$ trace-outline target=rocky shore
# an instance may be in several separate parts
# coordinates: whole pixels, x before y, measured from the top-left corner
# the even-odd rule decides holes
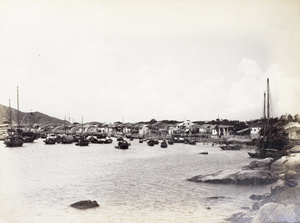
[[[255,200],[255,202],[250,210],[243,210],[242,212],[236,213],[226,220],[239,223],[271,223],[294,222],[300,222],[300,146],[298,145],[288,151],[288,155],[284,156],[277,160],[270,158],[252,161],[248,166],[245,166],[241,171],[231,170],[221,171],[206,175],[201,175],[190,178],[188,181],[203,183],[210,183],[248,185],[266,185],[271,184],[270,193],[261,195],[251,195],[249,199]]]

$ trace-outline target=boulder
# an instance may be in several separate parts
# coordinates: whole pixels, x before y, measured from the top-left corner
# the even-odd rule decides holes
[[[249,165],[244,168],[248,169],[253,169],[257,168],[269,170],[273,161],[274,161],[274,158],[264,158],[266,159],[256,160],[252,161]]]
[[[270,202],[274,202],[279,203],[285,205],[293,204],[299,206],[300,206],[300,188],[299,186],[292,188],[286,186],[283,190],[279,191],[270,197]]]
[[[278,179],[278,174],[276,174],[266,170],[244,170],[236,172],[233,172],[229,170],[225,171],[221,171],[214,173],[206,175],[201,175],[190,178],[188,181],[203,183],[229,184],[248,185],[261,185],[270,184],[276,182]]]
[[[286,161],[287,163],[287,156],[284,156],[279,159],[275,161],[271,164],[271,171],[275,173],[285,173],[286,169],[285,165],[284,165]]]
[[[300,207],[296,205],[291,205],[285,206],[281,204],[275,203],[268,203],[263,206],[259,210],[257,215],[252,219],[251,223],[274,223],[293,222],[300,222]]]
[[[85,200],[81,201],[79,201],[70,205],[72,207],[80,209],[86,209],[90,208],[99,207],[99,203],[98,205],[97,201]]]

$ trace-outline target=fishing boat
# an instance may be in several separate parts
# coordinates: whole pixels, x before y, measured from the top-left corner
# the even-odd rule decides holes
[[[174,141],[172,140],[168,140],[168,144],[171,145],[175,144],[174,143]]]
[[[83,134],[83,117],[82,117],[81,132],[80,138],[78,140],[75,145],[78,146],[87,146],[89,145],[89,141]]]
[[[53,144],[57,143],[56,142],[56,136],[53,134],[49,134],[44,141],[46,145]]]
[[[22,137],[20,135],[16,134],[17,135],[10,135],[4,140],[4,144],[8,147],[21,147],[23,145],[24,141]]]
[[[118,142],[118,146],[115,146],[116,149],[128,149],[130,144],[125,140],[120,141]]]
[[[89,144],[89,140],[87,140],[84,136],[80,136],[79,141],[78,139],[78,143],[77,141],[75,145],[78,146],[88,146]]]
[[[278,126],[270,125],[270,103],[269,82],[269,78],[267,78],[267,96],[264,92],[264,103],[263,126],[261,130],[260,131],[260,137],[258,141],[257,150],[256,152],[248,152],[248,155],[252,158],[258,158],[262,159],[267,157],[271,157],[277,159],[287,154],[287,152],[285,148],[288,143],[287,136]]]
[[[156,144],[154,140],[152,139],[150,139],[147,141],[147,145],[152,147],[153,146]]]
[[[231,144],[227,145],[220,145],[220,148],[223,150],[240,150],[242,146],[240,145],[236,145]]]
[[[8,129],[8,135],[6,139],[4,140],[4,144],[8,147],[21,147],[23,145],[24,141],[24,140],[17,131],[13,130],[12,127],[12,121],[11,112],[10,99],[9,101],[9,105],[10,121],[10,129]]]
[[[72,144],[74,140],[73,137],[73,136],[66,135],[62,135],[60,141],[62,144]]]
[[[167,148],[168,146],[166,141],[164,140],[163,140],[160,145],[161,148]]]

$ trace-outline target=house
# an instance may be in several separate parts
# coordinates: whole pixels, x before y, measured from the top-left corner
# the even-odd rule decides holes
[[[139,128],[139,133],[140,135],[144,135],[149,133],[149,126],[147,125],[141,125]]]
[[[251,139],[255,139],[259,138],[260,134],[259,133],[261,129],[261,127],[257,126],[253,126],[251,127],[250,128],[250,135]]]
[[[284,126],[284,132],[288,134],[288,138],[292,140],[300,140],[300,123],[296,122],[289,122],[288,124]]]

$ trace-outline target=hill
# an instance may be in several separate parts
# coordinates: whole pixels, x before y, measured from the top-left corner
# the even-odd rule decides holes
[[[49,125],[49,124],[54,125],[61,125],[65,123],[69,123],[70,122],[53,117],[47,115],[39,112],[24,112],[20,111],[19,114],[20,125],[23,125],[36,124],[40,126]],[[0,123],[10,122],[10,116],[9,107],[0,104]],[[11,109],[12,123],[18,123],[18,112],[16,109],[12,108]]]

